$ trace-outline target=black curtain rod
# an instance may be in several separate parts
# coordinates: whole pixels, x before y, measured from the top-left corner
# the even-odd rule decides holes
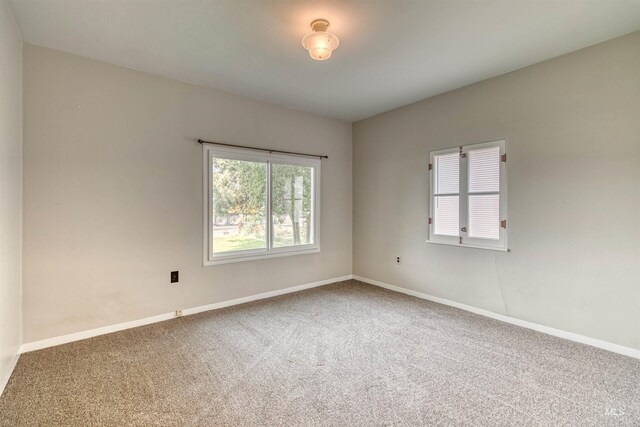
[[[275,153],[295,155],[301,156],[312,157],[323,159],[328,159],[328,155],[322,155],[310,154],[295,152],[286,151],[271,149],[260,148],[240,145],[231,144],[215,142],[206,141],[198,138],[198,143],[203,144],[208,144],[240,148],[262,151],[271,153]]]

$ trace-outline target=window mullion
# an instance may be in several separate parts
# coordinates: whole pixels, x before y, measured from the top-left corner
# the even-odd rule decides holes
[[[207,182],[205,188],[207,192],[207,248],[209,260],[213,258],[213,210],[213,153],[207,150]]]
[[[467,236],[468,226],[467,227],[468,217],[468,182],[467,159],[464,155],[464,147],[461,147],[460,154],[459,179],[460,194],[459,199],[459,215],[460,237],[460,243],[462,243]]]
[[[500,192],[498,191],[489,191],[485,192],[468,192],[467,194],[468,196],[473,195],[479,196],[484,195],[500,195]]]
[[[499,218],[500,222],[499,233],[499,241],[502,246],[506,247],[506,228],[502,228],[502,221],[507,221],[506,210],[506,178],[505,174],[506,170],[506,148],[503,142],[499,145],[500,147],[500,158],[501,160],[499,164]]]
[[[267,250],[270,251],[273,249],[273,228],[272,205],[272,169],[271,171],[272,162],[268,160],[267,165],[267,180],[266,187],[267,195],[266,193],[267,199],[266,207],[267,209],[267,219],[266,223],[267,231],[267,239],[268,241]]]

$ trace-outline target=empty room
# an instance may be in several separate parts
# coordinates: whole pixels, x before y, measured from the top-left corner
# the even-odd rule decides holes
[[[640,426],[640,0],[0,0],[0,426]]]

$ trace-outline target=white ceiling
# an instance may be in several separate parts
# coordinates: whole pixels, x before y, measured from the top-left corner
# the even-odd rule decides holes
[[[640,1],[605,0],[505,1],[349,0],[329,1],[241,0],[11,0],[10,4],[25,42],[53,48],[230,92],[329,117],[354,121],[640,29]],[[301,39],[309,30],[309,22],[317,17],[331,20],[330,30],[340,38],[340,46],[329,61],[314,62],[301,46]]]

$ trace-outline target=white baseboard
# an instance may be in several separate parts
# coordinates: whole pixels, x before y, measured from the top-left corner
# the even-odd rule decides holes
[[[214,310],[253,301],[264,299],[317,287],[348,280],[352,278],[351,274],[339,277],[300,285],[278,290],[271,291],[227,301],[220,302],[183,310],[183,315],[189,315],[207,311]]]
[[[171,312],[136,320],[97,328],[65,335],[22,344],[20,348],[20,354],[25,353],[46,348],[68,343],[123,330],[142,326],[175,318],[175,313]]]
[[[15,354],[9,363],[9,368],[8,373],[5,378],[0,379],[0,396],[1,396],[6,386],[17,363],[20,354],[18,353],[19,354]]]
[[[423,299],[450,306],[484,316],[515,325],[558,337],[628,356],[638,359],[640,359],[640,350],[581,335],[574,333],[507,316],[472,306],[433,296],[427,294],[359,276],[354,274],[352,278],[359,281],[416,297]]]
[[[175,318],[175,313],[171,312],[132,321],[117,324],[46,339],[23,344],[20,348],[20,353],[24,353],[37,350],[98,336],[167,320]],[[351,279],[351,275],[338,277],[314,282],[244,297],[187,309],[183,309],[183,316],[189,315],[236,305],[290,293]]]
[[[189,315],[236,305],[304,290],[346,280],[353,279],[383,288],[457,308],[508,323],[540,332],[635,358],[640,360],[640,350],[635,349],[593,338],[511,317],[453,301],[356,275],[347,275],[339,277],[300,285],[207,305],[187,309],[183,309],[183,315]],[[93,337],[175,318],[175,314],[171,312],[137,320],[46,339],[24,344],[20,347],[20,354]],[[6,383],[0,385],[0,394]],[[18,358],[16,354],[14,366]]]

